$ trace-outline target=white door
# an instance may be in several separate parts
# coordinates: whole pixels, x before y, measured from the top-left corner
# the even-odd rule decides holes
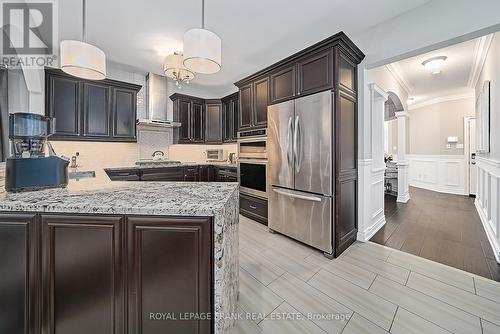
[[[470,195],[476,195],[477,183],[477,167],[475,166],[476,148],[476,119],[473,118],[468,120],[469,134],[469,155],[468,159],[469,165],[469,191]]]

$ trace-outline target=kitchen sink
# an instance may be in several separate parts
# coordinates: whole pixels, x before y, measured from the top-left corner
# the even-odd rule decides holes
[[[88,178],[95,178],[96,176],[96,175],[95,171],[76,171],[72,172],[69,172],[69,179],[74,180],[76,180]]]

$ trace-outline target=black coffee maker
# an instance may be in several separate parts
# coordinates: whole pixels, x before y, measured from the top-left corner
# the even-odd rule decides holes
[[[9,138],[11,142],[11,156],[6,159],[5,182],[5,189],[9,192],[14,192],[45,189],[50,188],[66,187],[68,183],[68,170],[69,160],[56,156],[54,151],[46,139],[53,133],[54,123],[54,119],[40,115],[31,113],[15,113],[9,115]],[[46,149],[50,150],[48,156],[46,154]]]

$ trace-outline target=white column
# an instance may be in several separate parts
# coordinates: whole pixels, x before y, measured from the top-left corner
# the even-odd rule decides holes
[[[401,112],[396,112],[398,131],[398,142],[397,157],[398,179],[398,191],[397,202],[406,203],[410,198],[409,189],[408,172],[408,168],[409,164],[406,156],[406,152],[407,120],[409,116],[409,112],[403,111]]]
[[[359,160],[359,171],[360,193],[358,198],[360,199],[359,214],[360,218],[358,226],[358,240],[367,241],[385,224],[384,205],[384,186],[383,186],[385,166],[384,159],[384,118],[385,102],[388,97],[387,93],[374,83],[368,85],[369,102],[367,100],[369,111],[369,118],[364,120],[366,125],[364,129],[368,130],[363,134],[371,140],[371,151],[372,155],[371,159],[367,158]]]

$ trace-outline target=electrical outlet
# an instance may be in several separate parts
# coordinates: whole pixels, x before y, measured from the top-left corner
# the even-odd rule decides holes
[[[447,144],[446,147],[447,149],[451,149],[451,144]]]
[[[463,149],[464,148],[464,144],[457,144],[456,147],[458,149]]]

